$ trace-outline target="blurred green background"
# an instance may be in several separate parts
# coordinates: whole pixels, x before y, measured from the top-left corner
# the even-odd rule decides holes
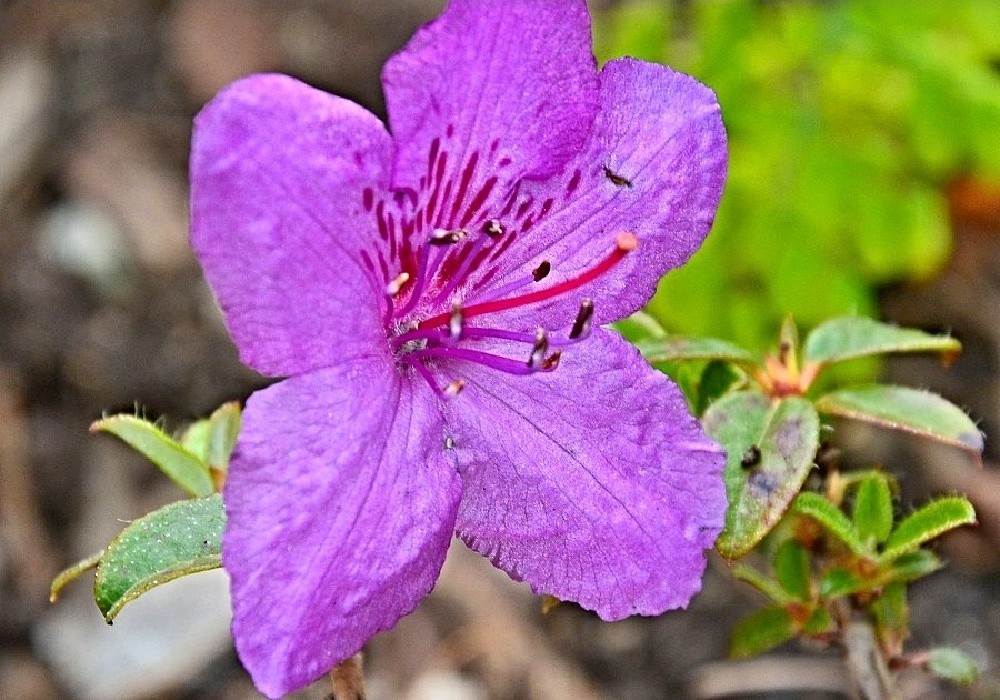
[[[876,291],[892,282],[928,280],[947,261],[952,241],[946,192],[951,184],[967,178],[989,182],[1000,178],[1000,3],[995,0],[806,2],[770,2],[747,0],[702,0],[694,2],[629,2],[609,8],[595,20],[596,50],[601,61],[624,54],[662,62],[696,77],[717,91],[731,141],[729,180],[713,232],[689,264],[667,276],[648,310],[669,329],[685,334],[724,337],[760,350],[774,344],[781,319],[789,312],[806,329],[838,313],[877,315]]]

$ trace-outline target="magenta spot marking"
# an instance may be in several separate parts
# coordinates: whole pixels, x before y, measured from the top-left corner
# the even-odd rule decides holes
[[[503,168],[507,167],[511,164],[512,160],[508,157],[504,157],[498,162],[498,166],[499,168]]]
[[[415,222],[415,228],[417,232],[422,232],[424,228],[424,210],[420,208],[417,212]]]
[[[363,192],[363,204],[366,211],[371,212],[373,206],[374,198],[374,191],[370,188],[365,188]]]
[[[389,278],[389,273],[388,266],[384,258],[381,249],[378,252],[378,260],[382,276],[383,281],[388,282]]]
[[[567,196],[572,195],[580,184],[581,176],[582,175],[581,170],[577,169],[572,176],[567,184],[566,193]]]
[[[468,208],[459,223],[459,227],[464,228],[469,224],[481,208],[497,183],[497,177],[491,177],[486,181],[470,203]]]
[[[426,176],[429,181],[432,177],[434,165],[437,158],[440,146],[440,138],[436,138],[432,141],[428,156],[427,172]]]
[[[509,215],[516,201],[518,196],[520,183],[517,183],[511,191],[499,216],[502,219]]]
[[[450,123],[449,123],[446,130],[446,136],[449,138],[453,137],[455,130],[454,124]]]
[[[453,181],[449,179],[445,184],[445,188],[440,201],[440,207],[436,221],[435,226],[439,228],[443,225],[443,220],[447,204],[450,200]]]
[[[494,139],[496,140],[493,140],[490,146],[490,152],[494,154],[497,150],[500,142],[499,139]]]
[[[551,209],[553,205],[554,201],[552,198],[547,198],[542,204],[538,219],[540,219],[547,215]]]
[[[525,220],[521,226],[520,231],[525,233],[530,230],[533,226],[533,219],[530,214]]]
[[[515,218],[519,219],[523,217],[528,211],[533,203],[533,199],[529,196],[526,200],[522,202],[518,208],[516,213]]]
[[[359,254],[366,268],[374,275],[376,271],[375,270],[375,265],[366,249],[361,249]]]
[[[386,227],[388,232],[389,238],[388,238],[390,246],[390,259],[395,260],[397,252],[397,242],[395,232],[395,223],[393,215],[390,211],[386,217]]]
[[[384,202],[380,200],[376,208],[376,214],[378,229],[381,237],[383,241],[388,240],[389,235],[384,215]]]
[[[468,162],[462,172],[459,183],[459,187],[449,215],[448,225],[449,229],[454,227],[455,220],[462,205],[479,159],[479,151],[474,151],[470,157]]]

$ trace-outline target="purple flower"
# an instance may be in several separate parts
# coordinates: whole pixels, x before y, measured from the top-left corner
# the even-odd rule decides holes
[[[721,529],[725,506],[721,450],[704,436],[676,387],[604,324],[623,318],[647,302],[661,276],[690,257],[710,228],[726,172],[725,136],[714,94],[694,80],[658,65],[622,58],[598,71],[590,48],[589,20],[583,0],[452,1],[441,18],[421,30],[382,72],[392,132],[363,108],[280,75],[251,76],[225,89],[197,118],[191,159],[193,243],[245,364],[282,380],[250,397],[224,495],[229,520],[224,539],[224,564],[232,579],[235,645],[259,689],[274,697],[314,680],[413,609],[435,583],[453,532],[516,580],[614,619],[685,606],[699,587],[705,553]]]

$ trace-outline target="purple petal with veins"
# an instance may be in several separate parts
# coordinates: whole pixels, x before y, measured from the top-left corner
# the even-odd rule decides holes
[[[196,118],[191,164],[192,242],[243,361],[266,375],[286,378],[250,398],[224,492],[229,522],[223,539],[224,563],[232,581],[236,649],[259,689],[273,698],[305,685],[357,651],[371,636],[408,614],[434,583],[452,532],[532,589],[575,601],[608,619],[684,606],[698,588],[705,555],[723,524],[722,452],[704,436],[672,383],[602,325],[626,316],[650,299],[657,279],[686,260],[709,232],[726,170],[725,134],[714,95],[697,81],[663,67],[627,59],[596,68],[584,0],[453,0],[440,18],[421,30],[383,69],[391,132],[363,108],[280,75],[250,76],[225,89]]]

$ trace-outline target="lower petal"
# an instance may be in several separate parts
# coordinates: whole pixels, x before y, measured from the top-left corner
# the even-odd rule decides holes
[[[596,329],[590,338],[566,353],[555,372],[525,376],[504,376],[472,364],[453,367],[465,382],[465,391],[445,409],[465,486],[456,529],[467,543],[517,580],[526,580],[534,590],[577,602],[610,621],[634,614],[651,615],[686,605],[698,588],[705,563],[704,550],[712,545],[722,528],[726,504],[722,476],[724,453],[702,433],[673,382],[648,366],[631,346],[611,332]]]
[[[224,494],[228,523],[223,542],[223,563],[231,578],[234,613],[233,632],[238,653],[260,691],[274,698],[311,682],[354,653],[377,632],[391,627],[428,593],[439,573],[453,530],[461,482],[444,451],[441,419],[427,385],[400,378],[392,366],[368,362],[298,376],[256,393],[249,399]]]

